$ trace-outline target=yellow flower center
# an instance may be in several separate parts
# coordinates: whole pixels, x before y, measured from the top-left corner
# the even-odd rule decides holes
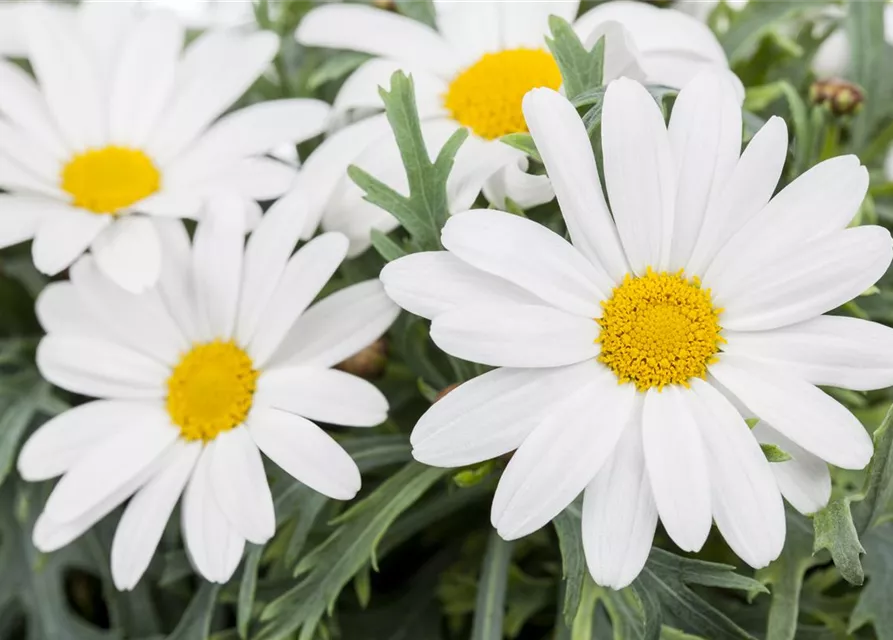
[[[61,174],[61,188],[73,197],[73,205],[100,214],[113,214],[151,195],[159,190],[162,176],[151,159],[142,151],[126,147],[110,145],[99,149],[91,149],[75,155],[63,168]]]
[[[613,289],[610,299],[602,303],[603,315],[598,321],[601,328],[597,341],[602,345],[599,360],[613,370],[621,383],[633,382],[640,391],[676,384],[687,386],[692,378],[706,376],[708,365],[715,361],[715,356],[724,340],[720,334],[719,314],[722,310],[712,306],[710,289],[702,289],[698,278],[687,279],[683,273],[656,273],[649,268],[645,276],[639,277],[626,276],[623,282]]]
[[[217,340],[207,343],[197,344],[182,357],[168,380],[167,410],[174,424],[180,427],[182,435],[187,440],[212,440],[220,433],[234,428],[243,423],[251,407],[259,373],[254,368],[250,357],[239,347],[231,341],[225,342]]]
[[[507,134],[528,131],[522,111],[522,100],[525,94],[534,88],[547,87],[558,90],[562,82],[560,71],[551,54],[544,50],[520,48],[485,54],[475,63],[463,71],[452,81],[444,98],[445,107],[456,121],[469,128],[481,138],[494,139]]]

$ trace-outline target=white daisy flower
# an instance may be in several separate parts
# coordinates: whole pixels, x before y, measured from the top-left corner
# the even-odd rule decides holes
[[[37,300],[37,313],[48,335],[40,342],[36,359],[43,377],[62,388],[99,399],[72,409],[42,425],[23,446],[17,469],[25,480],[38,481],[61,476],[34,528],[35,547],[47,553],[68,544],[132,495],[117,528],[111,552],[112,574],[118,589],[132,589],[147,568],[170,515],[182,492],[182,524],[186,547],[196,569],[210,581],[225,583],[237,567],[246,540],[261,545],[275,533],[273,505],[260,452],[307,486],[334,499],[350,500],[360,488],[360,473],[349,455],[314,422],[360,427],[376,426],[386,418],[387,400],[370,382],[331,368],[380,338],[400,312],[375,280],[353,285],[311,304],[345,257],[348,240],[339,234],[323,234],[290,256],[303,221],[300,192],[275,203],[244,246],[244,226],[238,202],[231,199],[211,204],[223,209],[199,223],[192,245],[181,221],[151,220],[160,235],[165,267],[156,288],[135,296],[106,279],[91,256],[82,257],[71,269],[71,281],[50,284]]]
[[[382,108],[378,87],[387,86],[396,69],[412,73],[423,128],[455,129],[464,126],[472,133],[456,166],[464,174],[464,162],[484,163],[477,171],[486,171],[484,193],[491,202],[503,207],[507,196],[524,208],[550,201],[554,194],[546,176],[527,174],[528,162],[526,155],[497,141],[500,136],[528,130],[520,107],[523,94],[535,87],[560,88],[560,72],[544,41],[549,32],[548,17],[553,14],[573,22],[579,7],[578,0],[542,2],[457,2],[435,0],[437,31],[412,19],[365,5],[333,4],[313,9],[300,24],[295,37],[303,45],[355,50],[375,55],[347,78],[334,103],[335,112],[374,113]],[[575,24],[581,38],[594,42],[600,34],[613,33],[606,57],[606,80],[624,74],[677,87],[706,65],[728,68],[722,48],[707,27],[689,16],[672,10],[661,10],[634,2],[609,2],[583,15]],[[386,120],[378,115],[372,122],[363,121],[340,132],[338,161],[330,163],[330,171],[341,176],[347,164],[374,154],[379,147],[394,144]],[[309,237],[321,217],[324,228],[362,235],[367,246],[370,227],[384,229],[388,214],[360,213],[353,219],[342,212],[363,208],[359,192],[354,192],[347,203],[340,195],[340,205],[319,204],[304,235]],[[382,168],[371,161],[369,170],[379,169],[406,181],[397,167]],[[628,28],[632,37],[624,37],[618,21]]]
[[[893,384],[893,330],[864,320],[820,315],[859,295],[883,275],[893,256],[890,232],[875,226],[846,229],[867,191],[868,175],[855,156],[838,157],[818,165],[772,197],[785,161],[788,143],[785,121],[773,117],[741,152],[741,113],[732,84],[708,71],[680,92],[668,127],[651,95],[637,82],[621,78],[607,86],[602,132],[606,202],[585,128],[572,105],[553,90],[539,89],[525,96],[524,113],[556,192],[572,242],[528,219],[493,210],[471,211],[452,216],[442,232],[445,251],[410,255],[388,265],[381,274],[387,293],[406,310],[433,319],[430,336],[444,351],[460,358],[499,368],[458,387],[427,411],[411,434],[416,459],[435,466],[463,466],[515,451],[500,481],[492,506],[492,523],[506,540],[524,536],[545,525],[583,491],[583,536],[590,572],[599,584],[619,588],[631,583],[646,561],[658,517],[673,540],[685,551],[700,550],[714,521],[732,549],[752,567],[763,567],[780,553],[786,532],[780,490],[800,511],[815,511],[827,501],[830,487],[825,462],[844,468],[861,469],[872,456],[872,441],[857,419],[816,384],[864,390]],[[777,442],[794,460],[770,466],[757,442]],[[742,416],[752,414],[765,420],[753,435]]]
[[[161,270],[159,239],[149,217],[197,217],[207,196],[224,191],[240,197],[254,220],[260,211],[255,201],[274,199],[294,185],[295,169],[263,155],[281,143],[300,141],[317,135],[325,128],[330,108],[318,100],[279,100],[258,104],[221,116],[258,78],[277,52],[278,38],[268,31],[243,34],[227,30],[208,31],[183,50],[184,28],[170,12],[135,13],[132,3],[88,3],[69,13],[36,4],[21,13],[25,41],[37,82],[13,64],[0,61],[0,187],[10,193],[0,196],[0,248],[33,238],[33,259],[39,271],[58,274],[89,248],[102,272],[134,293],[153,285]]]

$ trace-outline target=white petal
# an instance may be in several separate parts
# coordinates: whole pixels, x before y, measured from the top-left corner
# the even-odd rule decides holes
[[[212,485],[217,502],[227,519],[239,534],[255,544],[262,544],[271,538],[275,531],[275,519],[272,498],[260,454],[246,427],[241,426],[221,433],[208,445],[211,457],[209,481]]]
[[[60,204],[68,200],[69,195],[59,189],[55,180],[51,181],[47,179],[36,176],[10,158],[0,153],[0,188],[12,192],[23,195],[42,196],[56,202],[60,208],[65,205]]]
[[[674,386],[667,386],[661,392],[651,388],[646,394],[643,410],[643,439],[645,460],[660,519],[673,541],[685,551],[698,551],[703,545],[711,529],[711,495],[707,462],[703,444],[690,406],[692,402],[691,391]]]
[[[257,408],[250,416],[248,429],[255,443],[270,459],[295,478],[312,489],[334,499],[343,500],[352,499],[360,489],[361,481],[359,470],[347,452],[319,427],[302,417],[278,410]]]
[[[458,467],[494,458],[518,448],[532,431],[565,395],[578,389],[598,374],[599,365],[593,361],[587,361],[573,366],[544,369],[496,369],[464,383],[439,400],[419,419],[410,436],[414,458],[426,464],[439,467]]]
[[[374,342],[384,334],[399,314],[399,308],[389,300],[378,280],[369,280],[337,291],[312,306],[300,316],[283,342],[275,358],[269,365],[285,363],[326,368],[331,367],[360,351]]]
[[[130,501],[119,522],[111,548],[111,571],[116,588],[123,591],[132,590],[147,569],[170,516],[191,474],[202,448],[199,442],[186,443],[181,441],[177,443],[165,465]]]
[[[762,364],[743,357],[723,354],[718,362],[711,366],[710,372],[725,387],[758,416],[784,435],[809,452],[836,466],[849,469],[861,469],[869,462],[873,448],[871,438],[860,423],[843,405],[812,385],[785,373],[770,365]]]
[[[180,220],[168,220],[154,219],[154,223],[160,240],[162,257],[162,268],[157,287],[158,292],[168,311],[179,327],[184,336],[191,341],[197,340],[199,336],[194,286],[191,271],[191,242],[185,227]]]
[[[514,454],[500,480],[492,504],[491,521],[501,537],[510,540],[525,536],[545,525],[577,497],[596,474],[612,452],[632,416],[636,391],[632,384],[618,385],[615,376],[604,367],[593,368],[596,373],[585,384],[568,395],[564,401],[554,406]],[[597,414],[590,411],[594,405],[599,407]]]
[[[763,259],[774,259],[803,245],[844,228],[854,217],[866,193],[868,185],[868,173],[855,156],[840,156],[826,161],[814,167],[799,177],[776,196],[741,228],[718,253],[708,272],[716,275],[741,268],[741,251],[753,254],[755,246]]]
[[[87,336],[111,341],[134,350],[165,365],[172,366],[179,360],[179,354],[190,348],[189,342],[165,308],[162,300],[155,290],[137,295],[123,289],[103,275],[89,256],[85,256],[71,268],[71,280],[83,305],[91,315],[94,328]]]
[[[604,21],[614,21],[620,23],[630,31],[639,49],[644,53],[649,54],[653,53],[655,57],[675,53],[725,66],[725,55],[721,46],[708,27],[690,16],[672,9],[665,9],[626,0],[620,0],[600,5],[582,15],[575,24],[575,28],[583,38]],[[660,77],[651,80],[660,84]]]
[[[46,333],[59,333],[71,336],[81,335],[102,338],[102,330],[71,282],[63,281],[49,283],[40,293],[35,304],[35,312],[40,323]]]
[[[182,529],[189,557],[196,569],[209,581],[219,583],[226,583],[234,572],[242,556],[246,540],[239,535],[225,517],[218,503],[213,485],[210,480],[210,468],[212,456],[209,447],[205,447],[201,454],[185,491],[182,510]]]
[[[105,275],[130,293],[140,293],[155,285],[160,275],[161,267],[161,252],[158,236],[151,220],[141,216],[126,216],[107,227],[94,240],[91,246],[91,252],[96,260],[96,264]]]
[[[388,263],[381,272],[380,278],[389,297],[406,310],[423,317],[431,319],[442,313],[464,306],[472,306],[489,302],[535,304],[539,301],[534,295],[508,281],[475,268],[460,260],[448,251],[414,253]]]
[[[434,30],[415,20],[376,8],[351,5],[330,5],[314,9],[303,18],[296,33],[296,38],[302,45],[360,51],[422,66],[438,73],[449,74],[457,68],[452,50]]]
[[[255,332],[258,324],[274,293],[305,224],[307,215],[307,205],[303,189],[297,188],[277,201],[265,214],[249,238],[245,249],[241,288],[242,294],[240,301],[236,335],[241,343],[248,343]]]
[[[588,35],[575,25],[584,47],[590,50],[597,44],[599,40],[604,39],[603,70],[603,82],[607,83],[617,78],[626,77],[643,83],[647,77],[642,65],[644,61],[644,56],[635,42],[629,30],[624,25],[612,20],[607,20],[596,25]]]
[[[348,166],[354,162],[373,141],[388,140],[392,136],[385,114],[380,114],[347,126],[325,140],[303,163],[297,179],[295,190],[301,190],[307,202],[308,214],[301,238],[306,239],[312,237],[335,190],[344,179]]]
[[[517,161],[507,163],[490,176],[483,184],[483,192],[488,201],[497,208],[504,208],[508,199],[524,210],[550,202],[555,196],[551,182],[547,175],[527,173],[529,164],[526,157],[519,157]],[[473,198],[465,209],[473,203]]]
[[[346,255],[348,241],[342,234],[328,233],[312,240],[298,251],[289,261],[267,307],[261,316],[255,331],[248,346],[248,351],[257,366],[263,366],[270,360],[297,320],[319,293],[332,276]]]
[[[603,112],[602,140],[605,180],[611,208],[629,264],[635,273],[643,275],[649,266],[658,271],[665,270],[669,262],[674,218],[674,203],[676,196],[676,178],[668,135],[660,109],[647,91],[636,82],[622,78],[609,83],[605,97]]]
[[[808,452],[784,436],[765,422],[760,421],[753,428],[754,437],[761,443],[776,445],[791,456],[791,460],[770,465],[781,493],[796,510],[805,515],[813,514],[826,506],[831,496],[832,487],[830,471],[826,462]]]
[[[165,171],[166,186],[183,188],[211,177],[216,173],[229,169],[240,159],[267,153],[283,143],[297,143],[315,137],[324,131],[329,114],[329,106],[321,101],[308,99],[288,99],[258,103],[226,115],[208,129],[193,146],[175,160]]]
[[[165,381],[169,375],[169,370],[158,362],[123,346],[97,338],[48,335],[41,340],[37,350],[37,365],[43,377],[53,384],[70,391],[90,396],[129,399],[160,398],[166,394]]]
[[[445,352],[463,359],[493,366],[522,367],[547,367],[567,365],[596,357],[600,351],[596,341],[599,329],[595,319],[571,315],[560,310],[544,306],[508,304],[490,304],[461,308],[439,315],[431,324],[431,339]]]
[[[549,16],[555,15],[569,22],[575,18],[579,7],[579,0],[566,0],[558,2],[551,0],[534,0],[520,3],[506,4],[497,3],[501,11],[501,28],[502,46],[506,48],[529,47],[542,48],[545,42],[544,38],[549,30]]]
[[[443,246],[466,263],[518,285],[531,292],[543,300],[569,313],[593,318],[601,315],[600,301],[605,299],[610,292],[599,289],[607,279],[573,247],[560,236],[544,226],[525,218],[503,212],[490,210],[473,210],[452,216],[442,231]]]
[[[243,158],[232,166],[195,188],[209,197],[221,192],[229,192],[237,194],[245,199],[263,201],[275,199],[286,193],[295,185],[297,176],[295,168],[291,165],[276,159],[264,157]]]
[[[102,231],[113,222],[112,216],[94,213],[72,207],[42,220],[37,230],[32,247],[32,255],[36,268],[47,275],[55,275],[72,264],[93,242]]]
[[[58,179],[63,166],[59,159],[46,150],[29,135],[4,118],[0,116],[0,154],[5,155],[24,170],[39,180],[51,183]]]
[[[165,453],[179,437],[179,429],[171,425],[165,409],[161,406],[146,403],[129,416],[130,425],[112,437],[101,441],[71,467],[57,484],[46,503],[45,512],[50,520],[62,523],[69,522],[81,516],[107,498],[117,489],[160,461]]]
[[[79,40],[77,30],[71,28],[67,16],[39,4],[33,4],[22,15],[29,51],[29,60],[37,78],[49,109],[59,129],[70,148],[81,149],[104,145],[107,133],[104,125],[106,113],[96,67],[84,43]]]
[[[523,103],[524,114],[554,188],[574,246],[595,265],[600,265],[615,282],[620,282],[629,269],[613,220],[604,198],[589,137],[575,109],[563,96],[549,89],[535,89],[525,96]]]
[[[880,279],[893,260],[893,244],[888,230],[877,226],[865,226],[836,232],[813,241],[774,260],[763,258],[760,245],[752,247],[746,260],[740,260],[736,266],[716,274],[712,265],[703,278],[704,286],[712,289],[714,305],[724,308],[720,321],[726,329],[745,331],[772,329],[809,319],[831,310],[859,295]]]
[[[48,517],[46,510],[37,518],[32,535],[34,546],[43,553],[49,553],[65,546],[76,539],[98,522],[104,518],[121,504],[149,480],[157,470],[157,465],[151,465],[118,487],[93,507],[75,519],[65,522],[57,522]]]
[[[769,463],[744,420],[722,394],[705,381],[693,379],[692,389],[697,400],[692,405],[707,456],[714,518],[721,533],[733,551],[751,567],[762,568],[778,557],[784,544],[786,527],[783,503]]]
[[[204,204],[204,196],[196,190],[188,191],[164,191],[156,193],[132,205],[133,211],[152,216],[168,218],[177,218],[198,219]]]
[[[359,66],[343,83],[335,99],[333,109],[340,114],[353,109],[370,109],[379,110],[384,107],[379,92],[380,87],[389,88],[392,74],[398,70],[412,75],[419,114],[423,120],[432,115],[444,112],[443,97],[448,89],[447,83],[435,74],[425,69],[424,65],[411,64],[397,60],[373,58]]]
[[[240,201],[234,198],[218,198],[209,204],[208,213],[199,224],[194,236],[192,258],[192,269],[194,286],[200,318],[207,330],[207,338],[230,338],[234,331],[238,304],[244,243],[244,230],[245,220],[244,211]]]
[[[25,443],[18,457],[17,468],[23,479],[30,481],[41,481],[62,475],[101,443],[133,426],[133,416],[140,414],[146,403],[134,402],[99,400],[80,405],[57,415],[37,429]]]
[[[691,257],[686,268],[687,274],[702,275],[718,251],[733,235],[768,203],[777,185],[787,156],[788,140],[787,125],[781,117],[773,116],[753,137],[742,154],[717,199],[710,201]]]
[[[46,102],[40,89],[32,77],[15,64],[0,59],[0,112],[15,126],[41,145],[44,150],[60,160],[68,157],[70,152],[63,143],[53,120],[48,111]]]
[[[275,34],[263,30],[243,35],[234,31],[212,30],[198,37],[186,50],[179,66],[177,86],[168,107],[154,128],[146,150],[163,165],[188,146],[208,124],[223,112],[251,86],[273,59],[280,45]]]
[[[91,57],[96,69],[104,96],[108,94],[113,70],[119,54],[138,23],[139,15],[136,11],[136,3],[102,2],[84,2],[70,12],[69,28],[78,32]]]
[[[495,52],[504,48],[500,26],[504,8],[500,2],[481,1],[473,2],[455,2],[451,0],[433,0],[438,31],[451,46],[457,59],[457,66],[463,68],[476,62],[483,54]]]
[[[819,79],[842,77],[848,72],[851,64],[851,47],[846,28],[838,28],[831,33],[821,44],[812,59],[810,67]]]
[[[32,239],[37,231],[43,218],[43,209],[47,202],[45,199],[37,197],[29,197],[14,195],[0,194],[0,249]]]
[[[369,427],[381,424],[387,418],[388,402],[384,395],[371,383],[353,375],[337,370],[306,367],[286,367],[264,371],[258,380],[255,400],[256,406],[267,406],[296,414],[314,421],[344,426]]]
[[[712,69],[700,74],[681,91],[674,105],[668,131],[677,173],[677,188],[673,236],[669,270],[674,272],[688,264],[711,202],[719,199],[739,159],[742,123],[741,111],[734,88],[723,75]]]
[[[645,464],[642,441],[642,429],[640,421],[635,421],[625,429],[613,452],[585,490],[582,515],[583,546],[589,572],[597,584],[617,589],[627,587],[641,571],[650,552],[658,517],[657,510]],[[640,407],[637,418],[642,414]]]
[[[112,142],[138,148],[144,144],[174,90],[177,70],[184,39],[184,29],[172,13],[161,11],[151,13],[139,20],[135,28],[128,33],[121,49],[110,62],[114,65],[110,86],[109,107],[109,137]]]
[[[863,391],[886,388],[893,385],[893,329],[877,323],[854,318],[833,316],[821,316],[801,323],[767,331],[755,332],[724,331],[723,335],[728,342],[723,347],[723,351],[767,362],[818,386],[830,386]]]

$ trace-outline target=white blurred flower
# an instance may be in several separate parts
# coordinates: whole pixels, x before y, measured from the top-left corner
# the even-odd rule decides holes
[[[255,24],[254,0],[141,0],[142,4],[151,9],[165,9],[175,11],[188,27],[199,29],[226,27],[251,26]],[[277,3],[273,2],[271,6],[275,7]]]
[[[0,185],[8,194],[0,195],[0,248],[33,238],[33,258],[38,270],[51,275],[62,271],[89,248],[102,272],[132,292],[154,285],[161,270],[160,244],[150,217],[196,218],[208,194],[224,191],[240,197],[248,215],[256,221],[260,211],[255,201],[275,199],[294,185],[295,168],[265,155],[275,147],[314,137],[326,128],[330,107],[319,100],[298,99],[263,102],[220,116],[263,74],[279,47],[275,33],[211,30],[184,48],[184,27],[169,11],[137,12],[132,3],[86,3],[74,11],[53,10],[43,5],[27,6],[21,13],[23,36],[37,81],[9,62],[0,61]]]
[[[34,545],[46,553],[65,546],[133,495],[119,522],[111,551],[111,571],[118,589],[132,589],[146,570],[175,505],[183,493],[182,524],[186,547],[196,569],[209,581],[226,583],[238,565],[246,541],[263,545],[275,531],[274,508],[260,452],[304,484],[334,499],[350,500],[360,488],[360,472],[351,458],[316,422],[358,427],[376,426],[386,418],[388,401],[370,382],[331,368],[379,339],[399,313],[376,279],[351,286],[313,303],[346,254],[348,240],[339,234],[322,234],[291,255],[305,215],[302,193],[295,193],[275,203],[246,243],[239,200],[215,200],[212,206],[229,210],[202,218],[192,242],[179,220],[149,220],[159,233],[165,261],[158,287],[136,296],[108,281],[90,255],[82,258],[71,268],[71,281],[49,284],[37,301],[37,314],[47,334],[38,347],[37,363],[42,375],[54,385],[98,399],[65,412],[40,427],[24,445],[17,464],[22,477],[33,482],[61,476],[34,528]]]
[[[827,502],[831,490],[826,463],[860,470],[872,457],[872,440],[858,420],[819,385],[868,391],[893,384],[893,329],[859,319],[821,315],[857,296],[885,274],[893,256],[890,232],[878,226],[847,228],[868,190],[868,173],[855,156],[838,157],[815,166],[773,197],[788,152],[785,121],[772,117],[741,153],[742,113],[729,79],[706,71],[681,90],[667,127],[653,97],[637,82],[622,78],[609,84],[603,107],[602,147],[607,194],[603,194],[588,134],[573,106],[555,91],[540,88],[526,95],[523,109],[557,195],[571,241],[528,219],[489,209],[458,213],[447,222],[441,238],[446,251],[413,254],[390,263],[380,274],[387,292],[401,307],[431,320],[431,339],[449,355],[498,368],[456,388],[430,408],[412,432],[413,456],[430,465],[450,467],[473,464],[515,451],[498,485],[490,516],[501,537],[516,539],[545,526],[583,491],[583,544],[590,571],[597,583],[620,589],[635,579],[648,556],[658,517],[674,542],[686,552],[701,549],[714,521],[734,553],[757,569],[779,556],[786,536],[781,493],[799,510],[812,513]],[[779,466],[769,465],[758,442],[776,443],[793,457]],[[766,421],[752,432],[744,420],[754,413]]]
[[[812,61],[812,70],[819,79],[825,79],[846,76],[849,71],[851,55],[851,46],[845,28],[841,27],[834,31],[820,46]],[[893,5],[888,1],[884,13],[884,21],[885,39],[889,44],[893,44]],[[841,11],[831,13],[838,18],[844,17]]]
[[[432,137],[441,139],[463,125],[472,131],[455,166],[460,173],[484,172],[484,195],[493,203],[503,207],[506,197],[526,208],[551,200],[553,193],[546,177],[527,174],[528,160],[522,152],[497,142],[501,135],[527,131],[521,108],[522,95],[534,87],[560,88],[559,69],[545,46],[549,16],[553,14],[573,22],[579,7],[578,0],[519,2],[457,2],[435,1],[437,31],[406,17],[364,5],[332,4],[312,10],[297,28],[296,39],[304,45],[361,51],[375,55],[347,78],[334,103],[335,112],[374,113],[382,108],[378,86],[388,86],[391,75],[397,69],[412,73],[424,130],[438,129]],[[606,77],[629,75],[649,81],[679,87],[699,70],[707,66],[728,67],[722,48],[706,26],[682,13],[622,0],[601,5],[578,19],[574,26],[581,38],[592,44],[600,34],[607,34]],[[397,166],[377,163],[379,150],[394,147],[387,121],[379,114],[348,127],[323,144],[339,147],[337,152],[326,151],[329,170],[340,177],[348,164],[359,160],[369,172],[387,174],[404,181]],[[321,198],[305,235],[312,233],[321,218],[323,227],[347,232],[358,250],[368,245],[370,227],[382,229],[395,224],[385,212],[374,212],[362,203],[359,191],[338,180],[325,181],[339,192],[350,190],[348,197],[339,193],[332,203]]]

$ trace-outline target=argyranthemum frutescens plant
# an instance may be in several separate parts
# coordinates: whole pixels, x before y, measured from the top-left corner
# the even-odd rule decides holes
[[[202,270],[221,282],[252,261],[270,268],[241,289],[234,333],[189,324],[224,310],[207,301],[231,300],[231,289],[180,290],[185,306],[167,301],[172,264],[181,274],[195,267],[162,252],[160,288],[124,293],[101,273],[96,253],[78,258],[66,276],[48,284],[32,267],[28,243],[0,252],[0,636],[379,640],[396,636],[423,640],[884,637],[893,557],[889,523],[891,429],[875,430],[875,454],[867,471],[827,465],[860,466],[868,458],[867,434],[880,425],[890,392],[859,390],[884,384],[888,329],[864,321],[893,323],[885,278],[860,292],[877,231],[890,217],[889,189],[877,169],[891,135],[883,66],[871,63],[889,53],[878,28],[881,7],[857,2],[845,15],[814,22],[798,3],[754,3],[738,14],[721,5],[701,27],[681,37],[672,27],[676,14],[641,3],[599,3],[592,16],[625,22],[629,37],[579,39],[568,22],[549,20],[550,43],[529,41],[553,55],[567,101],[552,93],[533,93],[522,131],[482,146],[477,136],[444,117],[435,127],[417,112],[424,74],[407,63],[393,67],[415,72],[368,85],[369,106],[386,114],[340,109],[341,79],[370,57],[357,53],[302,49],[292,40],[307,4],[259,2],[254,9],[260,30],[281,36],[279,52],[233,109],[253,108],[256,101],[315,96],[362,121],[300,145],[296,189],[241,244],[235,203],[219,205],[197,224],[147,218]],[[283,265],[322,209],[359,255],[343,261],[283,345],[321,333],[361,335],[365,344],[397,313],[375,281],[385,260],[385,279],[412,312],[401,314],[386,338],[344,360],[360,344],[341,342],[301,385],[290,385],[276,403],[317,423],[298,444],[293,429],[275,447],[253,418],[284,412],[267,405],[278,362],[255,367],[266,319],[309,302],[297,283],[348,243],[329,234],[297,247],[294,288]],[[727,58],[747,89],[742,111],[740,95],[700,77],[695,85],[637,74],[610,87],[612,55],[625,50],[644,70],[667,54],[709,43],[718,67]],[[745,296],[777,284],[790,287],[776,304],[775,315],[814,298],[829,306],[856,297],[823,316],[777,329],[733,327]],[[466,343],[494,326],[492,315],[471,326],[454,324],[472,308],[489,308],[509,291],[515,308],[533,306],[548,315],[498,370],[452,356],[440,348],[488,363],[531,318],[519,312],[489,341]],[[388,419],[381,427],[342,428],[350,402],[322,393],[321,386],[350,372],[370,380],[388,400]],[[644,328],[674,323],[674,314],[653,301],[665,294],[694,307],[682,322],[697,323],[687,356],[680,351],[668,363],[636,360],[643,344],[671,349],[683,332],[641,331],[636,346],[611,338],[628,334],[637,313],[654,313]],[[439,32],[445,10],[454,17],[518,8],[518,15],[540,11],[532,3],[377,3],[376,17],[400,13]],[[843,25],[860,36],[854,39],[852,75],[809,88],[811,56],[825,33]],[[493,195],[504,143],[528,172],[511,172],[554,187],[559,199],[531,207],[532,202]],[[778,266],[822,242],[866,236],[856,255],[836,268],[828,251],[815,260]],[[699,237],[776,232],[713,272],[723,253]],[[354,377],[352,400],[369,399],[366,424],[383,418],[382,397]],[[582,357],[576,364],[516,369],[521,357]],[[755,216],[740,228],[710,227],[708,211]],[[656,225],[671,210],[704,213],[703,225]],[[366,291],[369,314],[330,305]],[[232,232],[226,253],[204,251],[212,234]],[[469,37],[497,37],[510,32],[481,20]],[[642,424],[608,420],[629,400]],[[640,187],[630,194],[618,186],[618,161]],[[649,432],[647,418],[654,416],[653,398],[673,405]],[[509,239],[531,249],[508,270]],[[341,478],[338,492],[314,484],[311,474]],[[827,332],[841,327],[873,328],[830,342]],[[654,372],[693,377],[689,385],[660,383]],[[670,153],[640,153],[622,163],[626,151],[650,143]],[[663,68],[679,73],[697,58],[679,55]],[[651,200],[654,175],[675,195]],[[378,33],[395,49],[408,31]],[[569,500],[574,484],[592,473],[579,499]],[[563,466],[551,484],[526,482]],[[861,204],[865,174],[854,154],[870,169],[868,196]],[[117,392],[145,392],[153,398],[113,399]],[[454,425],[431,437],[430,428],[443,418]],[[572,356],[585,323],[587,348]],[[793,274],[828,286],[803,288]],[[312,455],[325,440],[334,458]],[[97,7],[57,7],[65,16]],[[513,216],[485,209],[492,202],[508,208]],[[237,328],[258,321],[251,339]],[[755,271],[732,293],[728,283]],[[235,426],[251,396],[245,426]],[[369,143],[395,131],[389,145]],[[560,462],[537,466],[540,453]],[[248,38],[251,24],[230,34]]]

